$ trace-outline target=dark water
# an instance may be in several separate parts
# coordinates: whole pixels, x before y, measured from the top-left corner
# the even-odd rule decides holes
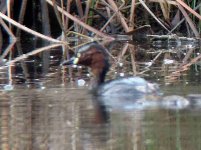
[[[61,48],[50,51],[50,59],[49,67],[44,69],[41,54],[24,61],[18,62],[13,67],[1,69],[0,78],[0,149],[5,150],[48,150],[46,149],[55,150],[127,150],[197,150],[201,149],[201,121],[200,117],[201,111],[199,103],[193,105],[183,109],[166,109],[157,107],[142,109],[116,110],[111,110],[109,113],[110,118],[107,123],[103,122],[88,90],[90,84],[89,80],[90,78],[86,69],[78,68],[63,68],[59,66],[61,59]],[[167,81],[168,72],[176,66],[175,63],[167,66],[163,65],[161,61],[151,67],[151,71],[145,72],[142,76],[160,85],[161,89],[165,95],[178,95],[198,101],[201,99],[201,93],[199,65],[191,67],[175,80]],[[107,78],[115,78],[117,74],[122,75],[132,74],[132,68],[128,62],[128,55],[122,58],[129,67],[120,68],[113,66]],[[141,55],[145,62],[149,62],[150,57],[154,59],[154,56],[147,56]],[[143,70],[146,66],[141,63],[136,70],[139,72]],[[80,83],[84,81],[86,82],[83,87]]]

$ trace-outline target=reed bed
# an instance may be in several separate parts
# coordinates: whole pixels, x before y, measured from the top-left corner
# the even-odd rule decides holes
[[[36,0],[38,1],[30,0],[31,1],[23,0],[20,2],[15,2],[11,0],[6,3],[1,2],[0,23],[1,27],[0,30],[4,31],[0,38],[0,44],[2,46],[6,37],[5,34],[9,35],[10,43],[14,43],[21,40],[21,32],[22,30],[36,37],[41,38],[47,42],[47,48],[63,45],[64,59],[69,57],[68,49],[74,49],[87,42],[96,41],[110,42],[115,40],[115,35],[131,33],[135,34],[135,30],[145,25],[150,25],[152,33],[160,36],[169,35],[175,35],[189,37],[200,38],[201,24],[201,2],[197,0],[188,1],[176,0],[175,1],[169,0],[150,0],[146,1],[142,0],[80,0],[73,1],[68,0]],[[136,46],[128,44],[116,55],[111,54],[114,60],[114,65],[121,61],[125,55],[131,58],[130,61],[134,75],[140,74],[145,72],[159,59],[163,52],[160,51],[150,62],[152,62],[150,66],[146,67],[144,71],[136,70],[136,66],[135,51],[137,51]],[[28,9],[37,10],[37,6],[41,8],[39,12],[32,13],[32,17],[35,16],[41,15],[42,20],[40,21],[42,28],[39,32],[28,27],[26,27],[26,15]],[[194,51],[190,51],[185,58],[185,63],[180,64],[180,66],[169,75],[172,76],[177,73],[185,70],[200,60],[200,55],[193,59],[190,58]],[[9,61],[7,65],[25,58],[38,52],[38,50],[34,50],[29,53]],[[53,28],[51,23],[53,19],[54,22],[58,22],[58,26],[56,26],[60,33],[60,37],[55,37],[55,35],[51,34]],[[1,60],[7,57],[12,50],[9,48],[1,54]],[[79,41],[73,41],[73,39],[78,37]],[[18,10],[19,14],[17,14],[12,10]],[[54,13],[55,18],[51,17],[52,13]],[[42,50],[46,50],[46,48],[42,48]],[[59,43],[55,45],[54,43]]]

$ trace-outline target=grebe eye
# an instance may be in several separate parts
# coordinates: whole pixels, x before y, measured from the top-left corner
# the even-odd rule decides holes
[[[80,58],[81,57],[81,53],[77,53],[77,58]]]

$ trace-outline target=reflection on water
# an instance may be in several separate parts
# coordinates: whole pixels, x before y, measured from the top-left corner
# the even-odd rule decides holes
[[[166,84],[164,77],[172,68],[179,65],[175,63],[168,66],[162,66],[160,72],[158,66],[153,66],[148,78],[152,79],[156,82],[160,83],[161,89],[165,95],[179,95],[184,96],[192,102],[190,106],[184,109],[166,109],[158,107],[145,107],[144,109],[112,110],[108,111],[109,119],[106,123],[103,119],[98,107],[88,90],[89,86],[89,78],[87,69],[77,68],[64,68],[64,71],[58,65],[61,59],[50,53],[50,67],[47,74],[43,74],[39,55],[33,62],[31,59],[24,62],[16,63],[14,67],[1,69],[0,77],[0,149],[5,150],[32,150],[44,150],[48,149],[53,150],[84,150],[95,150],[93,149],[104,150],[170,150],[178,149],[187,150],[196,150],[201,149],[201,137],[200,102],[201,98],[200,93],[200,74],[196,75],[191,69],[186,76],[181,76],[180,80],[172,85]],[[121,68],[116,68],[113,66],[108,78],[115,76],[123,71],[128,72],[129,67]],[[139,72],[145,64],[138,62]],[[127,59],[125,59],[125,65],[129,64]],[[81,88],[78,84],[82,81]],[[170,59],[169,54],[166,58]],[[70,76],[65,75],[69,72]],[[136,56],[140,58],[145,56]]]
[[[201,125],[200,114],[200,109],[189,108],[184,110],[152,109],[141,110],[117,111],[117,110],[110,112],[110,121],[107,123],[96,123],[97,117],[96,112],[90,96],[85,88],[77,89],[70,89],[61,86],[60,88],[34,89],[33,88],[29,89],[24,88],[18,89],[8,92],[1,92],[0,109],[0,116],[1,124],[0,133],[1,149],[17,149],[21,150],[26,149],[57,149],[61,150],[70,149],[130,149],[163,149],[167,150],[178,149],[200,149],[201,143],[200,129]]]

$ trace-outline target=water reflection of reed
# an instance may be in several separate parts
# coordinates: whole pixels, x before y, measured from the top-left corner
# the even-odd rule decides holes
[[[9,112],[10,114],[9,100],[8,102],[9,97],[6,95],[2,93],[0,95],[1,99],[0,104],[0,121],[1,119],[0,128],[0,141],[1,145],[0,148],[3,149],[10,149],[10,144],[9,142],[10,138],[9,133],[10,135],[9,125],[10,121],[10,117]]]
[[[26,89],[19,89],[4,95],[0,102],[2,109],[0,109],[1,113],[1,148],[20,149],[50,149],[54,150],[57,149],[61,150],[70,149],[99,149],[124,148],[129,149],[134,146],[138,149],[141,142],[142,131],[141,126],[141,112],[123,113],[120,116],[114,113],[111,116],[109,123],[99,123],[97,124],[94,112],[95,112],[94,106],[91,100],[90,95],[86,95],[86,90],[73,90],[66,92],[66,89],[52,89],[42,90]],[[119,122],[120,120],[124,120],[123,122]]]
[[[37,83],[34,88],[34,84],[29,88],[22,86],[16,85],[15,89],[9,92],[2,93],[0,102],[1,108],[1,135],[2,147],[6,147],[18,149],[83,149],[83,148],[90,149],[145,149],[148,147],[154,147],[156,150],[158,146],[173,149],[175,148],[175,142],[179,147],[186,139],[185,135],[190,138],[199,137],[198,132],[192,132],[193,128],[199,129],[199,115],[190,117],[188,112],[183,111],[178,115],[173,111],[155,110],[135,111],[114,111],[110,112],[110,118],[108,123],[100,123],[94,122],[95,118],[95,111],[94,104],[88,91],[88,87],[83,88],[80,89],[75,86],[65,83],[67,87],[74,87],[74,89],[70,89],[58,86],[58,80],[52,80],[42,79],[39,81],[43,84]],[[193,148],[193,147],[188,140],[188,148]],[[51,85],[57,83],[58,88]],[[193,144],[198,143],[198,140],[194,140]],[[50,86],[53,88],[46,88],[46,86]],[[175,131],[177,131],[176,138],[175,137]],[[58,76],[58,74],[54,74],[54,76]],[[182,140],[179,141],[180,136]]]
[[[67,94],[63,91],[55,89],[44,91],[26,90],[16,90],[15,92],[9,93],[5,100],[8,104],[1,100],[1,118],[2,120],[1,129],[1,146],[5,148],[5,147],[9,147],[12,149],[64,149],[68,148],[71,149],[81,149],[85,148],[90,147],[102,146],[102,144],[98,144],[99,139],[99,135],[103,135],[103,139],[106,137],[102,133],[106,134],[105,129],[93,123],[94,118],[93,113],[91,116],[90,114],[93,110],[91,105],[88,100],[86,102],[86,91],[79,91],[79,99],[75,99],[75,91]]]

